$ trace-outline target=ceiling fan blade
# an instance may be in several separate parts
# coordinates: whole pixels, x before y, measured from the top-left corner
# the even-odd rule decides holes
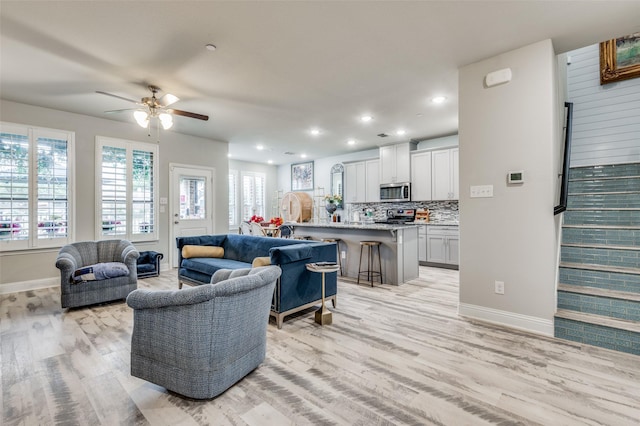
[[[137,108],[131,108],[127,109],[123,109],[115,110],[103,111],[106,113],[119,113],[131,111],[135,111],[139,109]]]
[[[158,100],[158,104],[162,106],[163,107],[165,107],[179,101],[179,98],[174,95],[167,93],[159,99]]]
[[[97,93],[113,97],[124,100],[130,102],[140,105],[141,104],[140,101],[136,100],[134,100],[120,96],[105,92],[101,91],[96,91],[96,93]]]
[[[171,114],[188,117],[197,119],[205,121],[208,121],[209,117],[206,115],[199,114],[191,112],[175,109],[167,109],[166,112]]]

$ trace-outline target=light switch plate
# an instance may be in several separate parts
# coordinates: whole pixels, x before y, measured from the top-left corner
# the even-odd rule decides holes
[[[493,197],[493,185],[478,185],[474,186],[470,186],[470,197],[473,198],[488,198]]]

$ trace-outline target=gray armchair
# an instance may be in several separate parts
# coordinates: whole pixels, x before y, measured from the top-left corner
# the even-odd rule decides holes
[[[131,242],[124,240],[106,240],[96,241],[78,242],[63,246],[60,250],[56,262],[56,267],[60,269],[61,281],[61,304],[63,308],[83,306],[126,298],[129,293],[137,288],[137,272],[136,264],[139,254]],[[124,264],[129,271],[128,275],[105,279],[74,283],[74,272],[81,268],[106,262],[116,262]]]
[[[127,296],[127,304],[134,309],[134,323],[131,345],[131,374],[182,395],[197,399],[209,399],[220,394],[244,377],[263,362],[266,352],[266,330],[275,284],[281,273],[278,266],[266,266],[252,269],[220,270],[213,275],[210,285],[204,285],[173,291],[157,291],[138,289]]]

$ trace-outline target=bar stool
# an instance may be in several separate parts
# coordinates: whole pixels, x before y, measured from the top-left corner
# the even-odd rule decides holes
[[[324,238],[323,237],[322,242],[332,243],[336,243],[337,255],[338,263],[340,270],[340,275],[343,276],[343,270],[341,261],[340,250],[340,242],[343,241],[339,238]]]
[[[360,257],[357,284],[359,284],[361,274],[362,275],[367,275],[367,280],[370,281],[371,287],[373,287],[373,280],[375,276],[380,277],[380,283],[383,284],[382,271],[380,250],[381,242],[379,241],[360,241]],[[362,270],[362,259],[363,249],[366,247],[368,250],[368,261],[367,270]],[[374,261],[373,250],[374,247],[377,248],[378,254],[379,269],[377,271],[374,269],[373,259]]]

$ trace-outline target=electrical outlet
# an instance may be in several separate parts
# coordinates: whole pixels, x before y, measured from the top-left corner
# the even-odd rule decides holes
[[[341,257],[342,259],[346,259],[346,251],[341,251]]]
[[[495,281],[495,293],[498,294],[504,294],[505,288],[504,282],[500,281]]]

